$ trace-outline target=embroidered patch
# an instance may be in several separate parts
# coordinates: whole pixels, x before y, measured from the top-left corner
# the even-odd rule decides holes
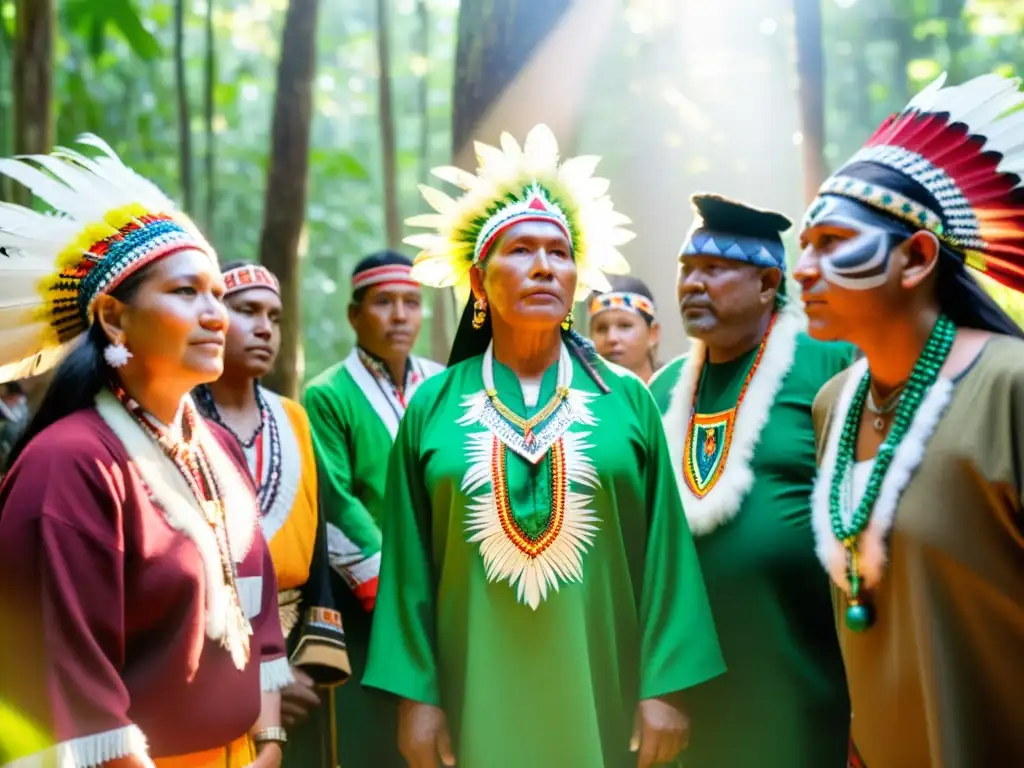
[[[343,631],[342,618],[340,612],[332,609],[314,606],[307,609],[307,617],[306,621],[308,626],[337,631]]]
[[[699,499],[711,491],[720,478],[726,463],[733,432],[736,408],[713,414],[694,414],[692,428],[688,435],[684,463],[684,474],[688,487]]]

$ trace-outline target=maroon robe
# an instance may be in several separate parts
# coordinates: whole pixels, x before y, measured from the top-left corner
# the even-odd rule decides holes
[[[249,663],[240,671],[218,641],[207,638],[203,564],[194,541],[170,526],[161,509],[155,506],[122,442],[95,409],[88,409],[59,420],[33,439],[0,486],[0,698],[75,757],[74,765],[88,765],[88,754],[139,754],[124,737],[138,727],[148,740],[150,757],[164,757],[223,747],[250,730],[261,709],[261,675],[281,678],[277,667],[286,663],[284,642],[278,616],[277,587],[270,555],[254,516],[255,535],[238,568],[241,597],[253,628]],[[244,477],[248,477],[238,445],[218,426],[208,425]],[[4,736],[0,733],[0,764],[23,755],[4,753]],[[85,736],[89,751],[67,741]]]

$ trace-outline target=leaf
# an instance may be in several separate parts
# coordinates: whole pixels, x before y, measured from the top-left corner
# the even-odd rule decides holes
[[[117,27],[135,55],[144,61],[154,60],[162,54],[162,49],[159,43],[143,24],[140,15],[133,6],[132,0],[105,0],[105,3],[96,3],[104,6],[109,19]]]
[[[100,59],[104,52],[106,41],[106,18],[97,13],[89,20],[88,51],[90,56],[95,60]]]

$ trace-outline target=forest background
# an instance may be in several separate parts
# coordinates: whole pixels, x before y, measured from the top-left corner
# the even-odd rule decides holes
[[[434,165],[471,162],[471,139],[495,141],[502,127],[521,137],[538,120],[552,124],[567,153],[599,154],[618,208],[634,219],[638,238],[624,249],[636,272],[653,286],[666,330],[662,358],[684,350],[674,296],[675,255],[692,217],[687,196],[703,189],[731,195],[799,217],[808,196],[828,171],[854,151],[879,122],[944,70],[954,83],[988,71],[1014,75],[1024,69],[1024,0],[462,0],[0,0],[0,155],[43,152],[88,130],[105,138],[128,163],[181,202],[215,245],[222,260],[262,261],[282,276],[287,298],[282,359],[270,385],[293,395],[304,379],[345,357],[354,341],[346,316],[351,268],[362,255],[387,246],[413,251],[401,243],[404,217],[425,211],[416,189]],[[460,309],[448,291],[427,291],[427,315],[417,351],[444,361]],[[24,201],[23,192],[4,180],[0,197]]]

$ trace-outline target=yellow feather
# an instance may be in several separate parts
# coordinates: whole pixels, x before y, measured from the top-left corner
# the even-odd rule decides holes
[[[477,177],[473,174],[453,166],[443,166],[432,169],[431,173],[438,178],[464,190],[472,189],[477,181]]]
[[[536,172],[546,169],[554,170],[557,166],[559,150],[557,141],[551,129],[546,124],[538,124],[528,133],[524,146],[523,152],[527,166]]]
[[[403,240],[404,243],[431,252],[441,252],[446,251],[449,246],[448,240],[442,236],[437,234],[420,233],[407,236]]]
[[[585,155],[566,160],[559,169],[558,176],[560,182],[570,186],[584,185],[588,179],[592,177],[600,160],[599,156]]]
[[[438,229],[446,226],[446,218],[438,214],[422,214],[410,217],[405,220],[405,224],[409,226],[424,227]]]
[[[456,205],[455,201],[446,194],[440,191],[422,184],[419,184],[419,190],[426,201],[434,210],[443,215],[447,215],[455,209]]]

